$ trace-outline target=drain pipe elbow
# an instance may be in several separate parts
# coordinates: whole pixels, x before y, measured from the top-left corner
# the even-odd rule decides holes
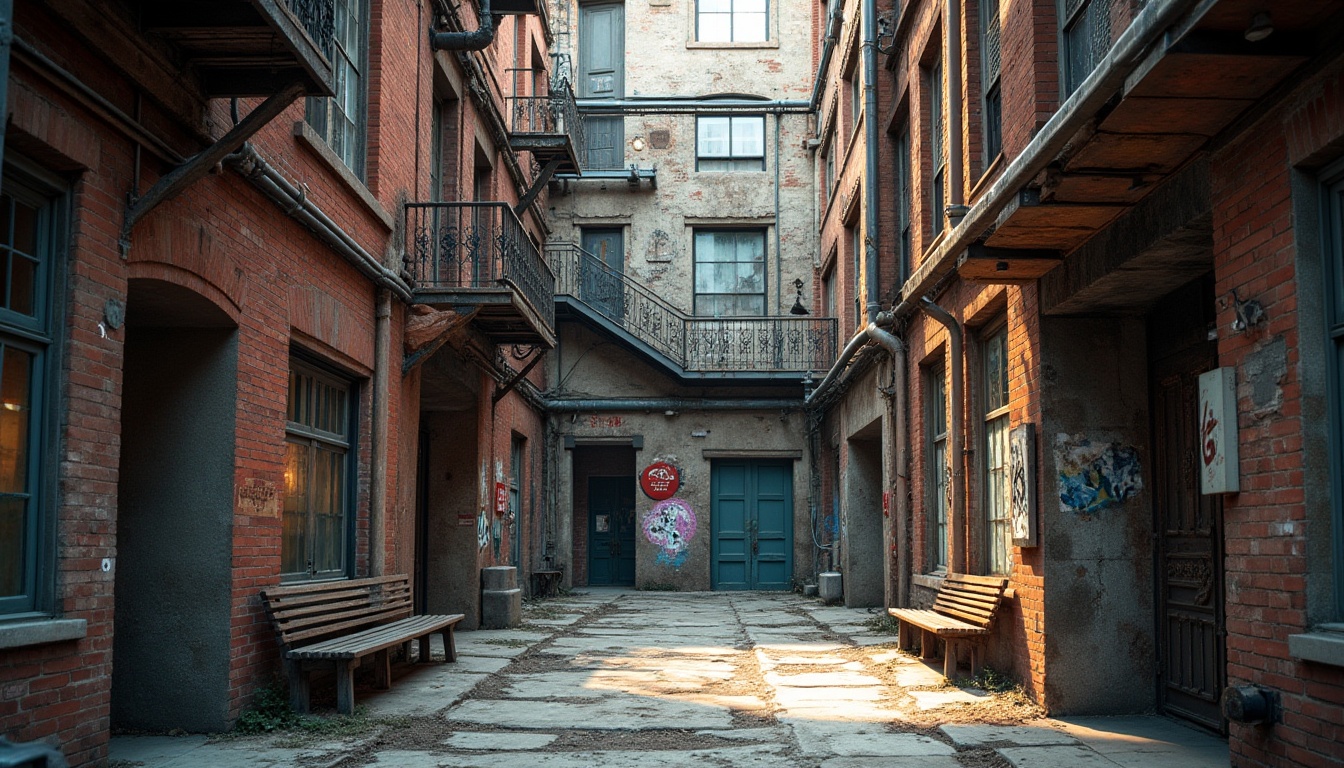
[[[488,47],[493,41],[498,27],[502,20],[502,15],[491,13],[491,0],[480,0],[478,28],[474,31],[454,32],[430,32],[431,49],[435,50],[478,51]]]
[[[951,406],[951,415],[949,427],[949,452],[952,471],[952,498],[948,516],[949,539],[952,549],[948,561],[950,571],[965,574],[967,549],[965,508],[966,502],[964,431],[964,387],[963,334],[959,323],[950,313],[929,299],[923,297],[919,303],[923,311],[946,328],[948,333],[948,374],[950,378],[949,399]]]

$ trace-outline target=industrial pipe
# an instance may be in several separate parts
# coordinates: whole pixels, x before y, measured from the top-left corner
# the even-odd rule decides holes
[[[377,285],[386,288],[408,303],[412,300],[411,287],[401,276],[384,265],[361,246],[309,199],[306,192],[295,187],[276,169],[264,160],[250,144],[245,144],[240,150],[226,158],[226,162],[282,207],[287,214],[304,224],[323,241]]]
[[[840,8],[841,0],[831,0],[825,27],[826,33],[823,40],[821,56],[811,97],[807,103],[809,112],[817,112],[825,82],[825,77],[835,46],[840,34],[843,17]],[[819,123],[818,132],[822,128]]]
[[[498,26],[502,21],[502,15],[491,13],[491,0],[480,0],[478,16],[478,27],[475,31],[452,32],[429,32],[432,50],[481,51],[493,42]]]
[[[894,449],[890,453],[891,459],[887,468],[895,501],[892,518],[897,588],[895,595],[887,594],[887,607],[904,607],[908,605],[910,565],[908,516],[909,512],[908,498],[906,402],[907,398],[905,345],[898,337],[874,324],[868,329],[871,340],[886,350],[892,362],[893,387],[890,393]],[[890,586],[891,580],[887,575],[883,583]],[[884,558],[884,562],[890,563],[890,558]]]
[[[876,52],[877,19],[876,12],[876,0],[862,0],[862,55],[864,87],[865,175],[863,182],[865,193],[865,208],[863,215],[865,225],[866,283],[867,300],[866,316],[870,326],[874,323],[880,308],[879,215],[878,178],[878,126],[876,84],[877,73]]]
[[[966,544],[965,517],[966,491],[965,482],[963,376],[963,336],[960,325],[950,313],[925,297],[920,303],[920,308],[947,329],[949,338],[948,347],[948,374],[951,379],[949,398],[951,409],[948,442],[948,453],[952,471],[952,496],[947,516],[948,539],[952,552],[948,560],[949,572],[966,573]]]
[[[616,114],[625,115],[652,113],[665,114],[688,113],[703,111],[739,111],[781,113],[807,113],[813,110],[807,100],[781,100],[738,98],[713,98],[695,97],[679,98],[666,96],[653,98],[635,97],[616,99],[577,99],[576,104],[579,112],[588,115]]]
[[[370,504],[370,576],[380,576],[386,572],[386,525],[388,468],[387,453],[389,412],[390,408],[389,377],[391,338],[391,292],[385,288],[379,288],[375,312],[374,359],[371,428]]]
[[[743,400],[683,398],[605,398],[601,399],[544,399],[544,406],[549,411],[559,413],[606,411],[731,410],[792,410],[800,408],[805,404],[797,399],[747,399]]]

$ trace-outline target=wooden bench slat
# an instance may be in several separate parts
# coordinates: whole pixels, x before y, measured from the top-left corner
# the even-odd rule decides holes
[[[285,597],[289,595],[328,591],[335,589],[348,589],[354,587],[369,587],[380,584],[399,581],[409,581],[407,576],[403,574],[378,577],[370,577],[358,579],[340,579],[317,582],[310,582],[272,587],[263,590],[262,595],[268,599]]]
[[[332,639],[289,651],[286,656],[291,659],[353,659],[407,642],[422,635],[435,633],[462,620],[462,614],[411,617],[391,624],[381,625],[359,633]]]
[[[368,599],[362,600],[353,599],[337,603],[325,604],[294,609],[288,609],[272,610],[271,615],[279,620],[289,621],[293,622],[318,617],[331,616],[344,613],[356,613],[368,610],[372,607],[383,609],[392,609],[400,607],[411,607],[411,600],[399,600],[372,606]]]
[[[951,573],[946,576],[946,580],[956,583],[963,583],[972,585],[992,587],[1001,590],[1006,587],[1008,580],[1006,577],[996,576],[985,576],[970,574]]]
[[[281,615],[288,614],[299,614],[335,608],[348,604],[368,604],[373,602],[390,603],[411,602],[409,589],[396,591],[384,590],[376,599],[366,590],[353,589],[344,591],[323,593],[319,595],[303,596],[268,601],[272,613]]]
[[[301,631],[284,633],[288,638],[290,643],[307,639],[320,638],[344,631],[366,627],[371,624],[397,620],[405,617],[405,611],[397,611],[384,614],[372,614],[360,619],[312,627]]]

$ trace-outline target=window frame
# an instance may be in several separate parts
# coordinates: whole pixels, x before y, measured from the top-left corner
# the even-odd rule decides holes
[[[909,121],[898,131],[895,143],[897,222],[899,268],[902,280],[911,274],[913,263],[912,216],[909,196],[913,190],[913,180],[911,176],[911,140]]]
[[[925,379],[925,400],[926,490],[925,494],[928,568],[929,573],[944,573],[948,571],[948,513],[951,507],[949,495],[951,491],[951,465],[948,454],[950,431],[950,420],[948,416],[948,387],[946,362],[940,361],[927,368]],[[938,458],[940,447],[942,456],[941,471]]]
[[[333,35],[331,56],[336,88],[340,89],[343,66],[348,65],[358,79],[352,95],[355,101],[353,116],[347,115],[338,104],[339,96],[306,98],[304,120],[360,181],[366,181],[368,136],[368,83],[369,79],[370,15],[369,0],[335,0],[332,9],[336,31]],[[341,38],[341,19],[339,15],[342,11],[359,17],[361,33],[356,41],[360,49],[352,53],[347,51]],[[342,145],[333,139],[335,117],[346,117],[354,124],[348,152],[342,150]]]
[[[1329,510],[1332,534],[1330,571],[1333,578],[1333,619],[1344,619],[1344,498],[1341,494],[1344,490],[1344,161],[1325,169],[1320,178],[1321,254],[1323,271],[1324,301],[1324,321],[1323,336],[1326,346],[1329,426],[1329,457],[1332,485]]]
[[[696,116],[696,136],[695,147],[697,172],[718,173],[764,172],[767,168],[766,159],[766,123],[764,114],[737,115],[733,114],[706,114]],[[728,155],[705,155],[702,150],[702,124],[709,120],[728,120]],[[758,120],[760,124],[760,155],[739,155],[734,153],[734,127],[738,121]],[[723,162],[729,167],[719,168],[703,168],[705,162]],[[759,161],[759,167],[742,167],[747,163]]]
[[[942,233],[944,226],[944,206],[947,198],[946,191],[947,160],[944,133],[946,118],[944,91],[945,67],[941,50],[931,66],[926,69],[927,76],[926,80],[929,103],[928,136],[930,147],[930,204],[932,219],[931,233],[935,237]]]
[[[726,13],[719,11],[702,11],[702,0],[695,0],[694,15],[695,42],[712,45],[719,44],[758,44],[772,42],[771,31],[770,27],[771,23],[772,5],[771,0],[763,0],[764,12],[748,11],[738,11],[735,7],[740,0],[727,0],[730,10]],[[703,17],[708,14],[717,15],[725,15],[729,17],[729,40],[707,40],[702,33]],[[759,39],[737,39],[737,16],[740,13],[744,15],[760,13],[763,17],[762,24],[763,36]]]
[[[316,551],[315,519],[316,515],[312,501],[312,486],[310,482],[305,512],[305,551],[303,557],[308,567],[302,571],[286,571],[284,553],[286,545],[282,519],[280,577],[285,582],[313,581],[349,578],[356,572],[359,453],[358,435],[359,423],[359,388],[356,380],[298,348],[291,351],[285,419],[284,445],[305,445],[309,450],[309,478],[315,477],[313,468],[318,449],[333,453],[342,451],[343,476],[335,488],[341,492],[341,542],[338,548],[341,560],[340,568],[314,569],[312,554]],[[345,393],[344,435],[290,420],[295,373],[312,377],[313,382],[338,387]]]
[[[983,140],[986,169],[1002,151],[1002,93],[1001,84],[1002,62],[1001,11],[999,0],[979,0],[979,31],[981,58],[981,101],[983,124]],[[998,50],[999,58],[997,62],[991,62],[990,49]]]
[[[1010,576],[1014,564],[1011,534],[1011,514],[1009,474],[1009,438],[1011,427],[1011,379],[1007,319],[988,325],[981,335],[979,362],[981,369],[980,409],[982,415],[981,462],[983,501],[981,507],[985,538],[984,569],[987,574]],[[991,355],[998,345],[1001,350],[1001,402],[993,400],[994,391],[990,378],[996,372],[991,364]],[[997,433],[1001,441],[997,454],[998,464],[992,464],[997,456],[991,442]],[[996,540],[1001,543],[1002,562],[997,561]],[[998,504],[994,504],[996,479],[999,486]]]
[[[68,186],[11,152],[3,168],[3,194],[31,204],[36,210],[34,255],[39,257],[33,280],[34,315],[25,315],[6,308],[0,310],[0,343],[32,353],[29,387],[30,417],[27,426],[26,505],[22,518],[25,528],[20,548],[25,557],[18,594],[0,597],[0,620],[51,616],[60,612],[56,602],[57,514],[59,507],[60,425],[59,402],[65,379],[60,365],[66,332],[63,324],[52,320],[64,315],[65,258],[72,219]],[[7,232],[2,236],[7,249],[11,241]]]
[[[1110,24],[1111,0],[1058,0],[1057,4],[1059,57],[1061,101],[1067,99],[1095,69],[1112,44]],[[1075,58],[1074,46],[1070,43],[1070,33],[1082,25],[1087,25],[1086,37],[1090,41],[1085,52],[1085,62]],[[1093,44],[1095,33],[1090,24],[1098,18],[1103,19],[1106,25],[1107,46],[1099,52]],[[1085,64],[1082,70],[1075,70],[1074,63]],[[1070,13],[1069,4],[1073,2],[1077,3]]]
[[[768,265],[770,261],[768,227],[732,226],[707,226],[692,229],[692,314],[696,317],[726,318],[743,317],[760,317],[766,315],[769,284]],[[757,293],[704,293],[698,290],[699,272],[701,265],[699,242],[701,235],[709,235],[731,233],[737,234],[754,233],[760,237],[762,257],[760,262],[761,276],[761,291]],[[756,314],[730,315],[708,314],[701,311],[701,296],[711,297],[724,296],[760,296],[761,311]],[[702,262],[706,264],[730,262]],[[744,263],[735,261],[729,263]]]

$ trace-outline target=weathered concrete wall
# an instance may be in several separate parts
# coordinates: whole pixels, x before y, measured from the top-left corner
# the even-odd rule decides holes
[[[1041,395],[1042,424],[1038,455],[1043,467],[1040,501],[1045,583],[1045,699],[1052,713],[1101,714],[1143,711],[1152,708],[1155,652],[1152,565],[1152,509],[1145,325],[1141,319],[1041,319],[1042,386]],[[1090,466],[1133,489],[1132,495],[1113,505],[1092,509],[1071,502],[1069,479]]]
[[[116,580],[116,627],[112,681],[112,717],[121,728],[182,728],[194,731],[219,731],[228,727],[231,599],[230,583],[233,536],[233,447],[237,377],[237,338],[233,329],[178,330],[131,328],[127,333],[122,416],[126,428],[122,440]]]
[[[479,599],[480,595],[478,554],[482,539],[477,472],[479,445],[474,411],[428,412],[423,415],[423,425],[429,432],[428,482],[427,573],[426,609],[430,613],[463,613],[465,617],[459,626],[465,630],[479,626]]]

